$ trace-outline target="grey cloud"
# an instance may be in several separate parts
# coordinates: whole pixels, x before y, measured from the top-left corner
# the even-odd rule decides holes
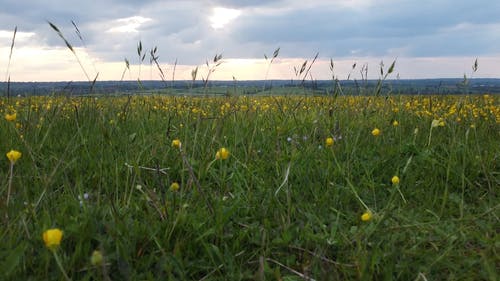
[[[283,0],[242,0],[238,1],[228,0],[212,0],[214,1],[210,1],[210,3],[216,5],[229,8],[237,8],[252,7],[256,7],[269,5],[277,3],[283,2]]]
[[[318,49],[342,56],[352,55],[352,50],[359,50],[361,55],[383,55],[392,49],[404,49],[407,55],[421,55],[424,49],[428,55],[446,53],[446,49],[439,44],[434,44],[433,41],[442,42],[441,38],[446,38],[449,45],[457,44],[463,46],[451,51],[454,55],[471,53],[466,46],[474,46],[473,42],[493,43],[492,36],[482,38],[479,31],[468,35],[466,40],[470,43],[463,42],[463,34],[451,32],[443,35],[442,30],[464,22],[479,23],[485,23],[498,21],[495,15],[500,11],[499,4],[491,4],[486,1],[479,2],[441,1],[407,1],[391,2],[387,1],[366,9],[348,11],[335,5],[323,6],[321,10],[315,8],[288,10],[284,12],[274,14],[270,13],[249,15],[240,19],[233,34],[240,43],[249,42],[267,42],[275,44],[289,44],[293,46],[287,55],[294,56],[303,56],[301,45],[311,45],[307,42],[317,42]],[[426,48],[422,47],[429,42]],[[416,46],[407,47],[412,44]]]
[[[338,1],[319,0],[310,1],[277,0],[267,1],[261,0],[253,1],[205,0],[201,1],[119,0],[84,1],[68,3],[68,1],[32,1],[4,0],[0,14],[0,30],[12,30],[16,24],[22,31],[36,33],[36,40],[49,46],[65,46],[44,20],[50,20],[60,28],[68,39],[76,46],[81,46],[70,20],[75,21],[80,29],[90,52],[105,60],[119,61],[126,57],[132,61],[136,56],[135,47],[140,39],[146,48],[158,46],[161,61],[173,62],[177,57],[181,63],[200,64],[216,52],[223,52],[224,57],[253,57],[262,58],[264,53],[269,55],[277,46],[282,47],[280,57],[312,57],[316,51],[327,57],[403,55],[411,56],[464,55],[494,53],[499,43],[497,25],[499,24],[500,2],[484,0],[472,1],[431,0],[413,1],[395,0],[373,1],[371,5],[361,8],[352,8],[340,5]],[[216,31],[212,30],[208,21],[209,9],[215,6],[241,9],[242,14],[226,28]],[[153,19],[140,27],[138,33],[114,33],[106,32],[115,19],[139,16]],[[463,23],[470,25],[466,28],[453,29]]]

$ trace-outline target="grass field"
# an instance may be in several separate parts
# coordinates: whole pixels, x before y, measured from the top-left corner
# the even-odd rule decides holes
[[[326,96],[192,97],[151,95],[146,97],[33,97],[0,99],[0,147],[4,154],[14,149],[23,155],[12,153],[0,162],[0,275],[2,280],[387,280],[498,280],[500,264],[500,188],[500,96],[446,96],[330,97]]]

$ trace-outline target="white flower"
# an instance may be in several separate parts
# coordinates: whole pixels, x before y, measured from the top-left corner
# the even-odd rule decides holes
[[[433,121],[432,119],[431,127],[434,128],[439,126],[440,120],[434,119]]]

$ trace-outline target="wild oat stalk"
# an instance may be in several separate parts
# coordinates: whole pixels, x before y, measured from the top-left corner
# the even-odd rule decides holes
[[[78,27],[74,21],[72,19],[71,22],[75,29],[75,32],[80,40],[84,48],[87,49],[85,42],[81,33]],[[98,72],[94,62],[95,61],[91,60],[92,65],[96,74],[91,84],[90,94],[91,93],[92,93],[96,82],[99,75],[99,72]]]
[[[150,64],[152,64],[154,62],[159,72],[160,77],[162,81],[165,85],[167,87],[166,77],[164,71],[162,70],[158,60],[159,58],[159,56],[157,54],[157,46],[156,46],[150,50]]]
[[[175,61],[176,62],[174,62],[172,74],[172,79],[171,88],[175,87],[174,86],[175,77],[176,67],[178,62],[177,57]]]
[[[95,79],[91,80],[89,76],[82,63],[73,47],[64,36],[57,26],[52,23],[49,21],[46,22],[50,25],[50,26],[58,35],[64,42],[69,50],[72,52],[80,66],[86,77],[89,82],[95,81],[97,78],[97,74]]]
[[[319,55],[319,51],[308,65],[308,60],[305,60],[302,64],[300,68],[301,69],[294,67],[294,71],[296,76],[301,82],[300,86],[303,87],[305,83],[305,81],[308,75],[312,78],[310,79],[313,80],[312,76],[310,73],[312,66],[315,62],[317,59]]]
[[[82,45],[86,50],[87,48],[87,47],[84,39],[78,27],[74,21],[72,19],[71,22],[75,29],[75,32],[77,36],[80,40],[82,44]],[[95,61],[91,60],[92,65],[94,69],[95,73],[97,73],[96,76],[98,76],[99,72],[98,72],[94,62]]]
[[[13,52],[14,45],[17,32],[17,26],[15,26],[15,27],[11,44],[9,56],[8,63],[7,67],[5,80],[7,81],[7,98],[10,99],[10,72],[9,74],[10,68],[11,60]]]
[[[9,76],[9,72],[13,50],[15,42],[15,40],[17,32],[17,26],[15,26],[15,27],[11,43],[10,51],[9,56],[8,63],[7,67],[5,80],[7,81],[8,80],[7,76]]]
[[[122,73],[120,81],[123,81],[124,76],[127,70],[129,71],[129,75],[130,73],[130,64],[127,58],[124,58],[125,66],[125,67]]]
[[[263,91],[265,91],[266,87],[266,83],[270,69],[271,66],[274,60],[278,57],[280,49],[280,47],[278,47],[273,53],[272,57],[269,62],[266,72],[265,78],[264,81]],[[264,57],[267,62],[268,58],[266,54],[264,54]]]
[[[471,79],[472,78],[474,73],[478,70],[478,62],[477,58],[476,58],[473,65],[472,64],[472,69],[473,71],[471,75],[471,78],[468,78],[466,74],[464,73],[462,82],[460,84],[463,88],[464,94],[468,94],[467,93],[469,83],[469,79]]]
[[[334,62],[333,59],[330,59],[330,63],[329,67],[332,74],[333,90],[333,94],[335,98],[340,94],[343,95],[342,87],[341,86],[338,77],[335,76],[334,66]]]
[[[215,72],[216,68],[222,64],[223,63],[222,58],[222,54],[216,54],[213,59],[213,63],[214,64],[210,65],[207,59],[206,63],[207,69],[207,74],[206,78],[202,77],[202,79],[204,86],[204,92],[206,95],[206,92],[209,81],[211,74]]]
[[[384,67],[383,60],[380,64],[380,76],[375,89],[375,96],[379,96],[380,95],[383,83],[385,81],[389,74],[391,74],[394,70],[394,69],[396,61],[395,59],[390,66],[385,74],[384,73]]]
[[[139,60],[139,69],[138,78],[138,82],[142,89],[141,75],[141,71],[142,65],[146,55],[146,53],[143,54],[142,51],[143,50],[142,43],[140,40],[137,46],[137,52]]]

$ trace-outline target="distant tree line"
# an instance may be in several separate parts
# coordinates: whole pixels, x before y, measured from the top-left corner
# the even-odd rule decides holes
[[[113,94],[156,93],[198,93],[197,89],[204,88],[203,81],[176,81],[167,85],[162,81],[115,81],[97,81],[92,89],[90,83],[86,82],[10,82],[0,82],[0,93],[5,97],[9,91],[10,96],[63,95]],[[217,94],[241,94],[250,95],[255,94],[284,93],[288,90],[293,93],[333,94],[336,86],[342,89],[341,94],[348,95],[368,95],[373,93],[377,86],[377,80],[350,80],[338,81],[338,86],[330,80],[313,80],[298,84],[288,80],[258,80],[256,81],[210,81],[210,93]],[[485,79],[477,78],[465,81],[461,79],[428,79],[406,80],[387,80],[383,82],[380,92],[382,94],[395,94],[416,95],[439,94],[447,95],[456,94],[500,94],[500,79]]]

